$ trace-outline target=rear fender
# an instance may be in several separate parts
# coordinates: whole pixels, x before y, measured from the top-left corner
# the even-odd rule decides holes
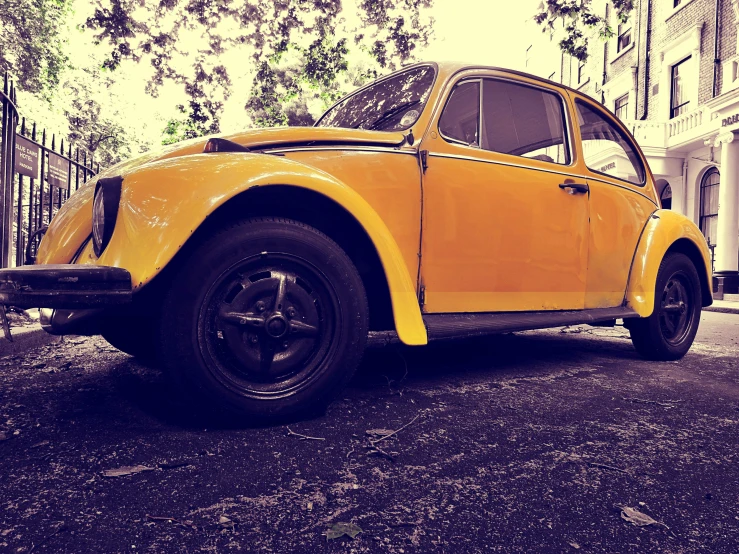
[[[649,218],[642,233],[632,264],[624,305],[632,309],[642,317],[651,316],[654,307],[657,276],[662,260],[669,250],[685,240],[689,241],[692,251],[698,253],[692,257],[701,280],[704,306],[711,304],[710,285],[712,278],[710,271],[711,265],[710,251],[703,235],[695,224],[686,217],[670,210],[657,210]]]

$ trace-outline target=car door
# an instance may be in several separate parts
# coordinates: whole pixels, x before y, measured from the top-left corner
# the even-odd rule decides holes
[[[509,79],[505,74],[466,72],[449,85],[421,145],[424,163],[421,277],[426,313],[559,310],[585,308],[588,244],[588,194],[583,177],[574,172],[573,134],[568,114],[569,102],[556,88],[523,78]]]
[[[633,140],[613,116],[609,114],[595,103],[585,98],[577,98],[574,103],[579,139],[582,148],[583,172],[586,176],[590,191],[590,233],[589,256],[585,308],[604,308],[620,306],[623,302],[634,254],[647,219],[658,207],[653,185],[647,170],[646,163]]]

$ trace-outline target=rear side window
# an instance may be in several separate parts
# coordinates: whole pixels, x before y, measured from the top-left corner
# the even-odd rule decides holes
[[[457,85],[453,90],[445,107],[439,122],[439,131],[445,138],[471,146],[479,146],[480,99],[479,95],[480,81],[468,81]]]
[[[507,81],[484,80],[482,94],[482,116],[481,147],[486,150],[561,164],[570,164],[570,159],[564,121],[564,105],[560,95],[540,89]]]
[[[645,169],[633,143],[621,129],[593,108],[580,101],[576,101],[577,111],[583,146],[584,160],[588,168],[595,172],[602,173],[642,186],[645,182]]]

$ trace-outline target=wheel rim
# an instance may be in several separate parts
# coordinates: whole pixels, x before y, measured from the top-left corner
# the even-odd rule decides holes
[[[694,317],[694,301],[690,282],[684,272],[676,272],[666,282],[661,299],[659,320],[661,331],[666,342],[672,345],[677,345],[684,341],[690,331]]]
[[[198,337],[202,352],[214,377],[237,394],[257,398],[282,397],[296,393],[321,375],[325,360],[332,355],[338,341],[337,332],[340,313],[336,292],[327,277],[307,260],[295,255],[283,253],[264,253],[242,260],[221,274],[205,296],[199,319]]]

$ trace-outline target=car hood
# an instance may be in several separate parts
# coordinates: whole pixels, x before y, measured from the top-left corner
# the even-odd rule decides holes
[[[301,147],[341,145],[350,146],[400,147],[407,139],[402,132],[393,132],[327,127],[281,127],[277,128],[256,129],[232,134],[220,134],[183,141],[165,148],[154,150],[136,158],[122,162],[102,172],[99,176],[123,175],[146,164],[166,159],[203,153],[204,146],[210,138],[223,138],[255,150],[285,147]]]

